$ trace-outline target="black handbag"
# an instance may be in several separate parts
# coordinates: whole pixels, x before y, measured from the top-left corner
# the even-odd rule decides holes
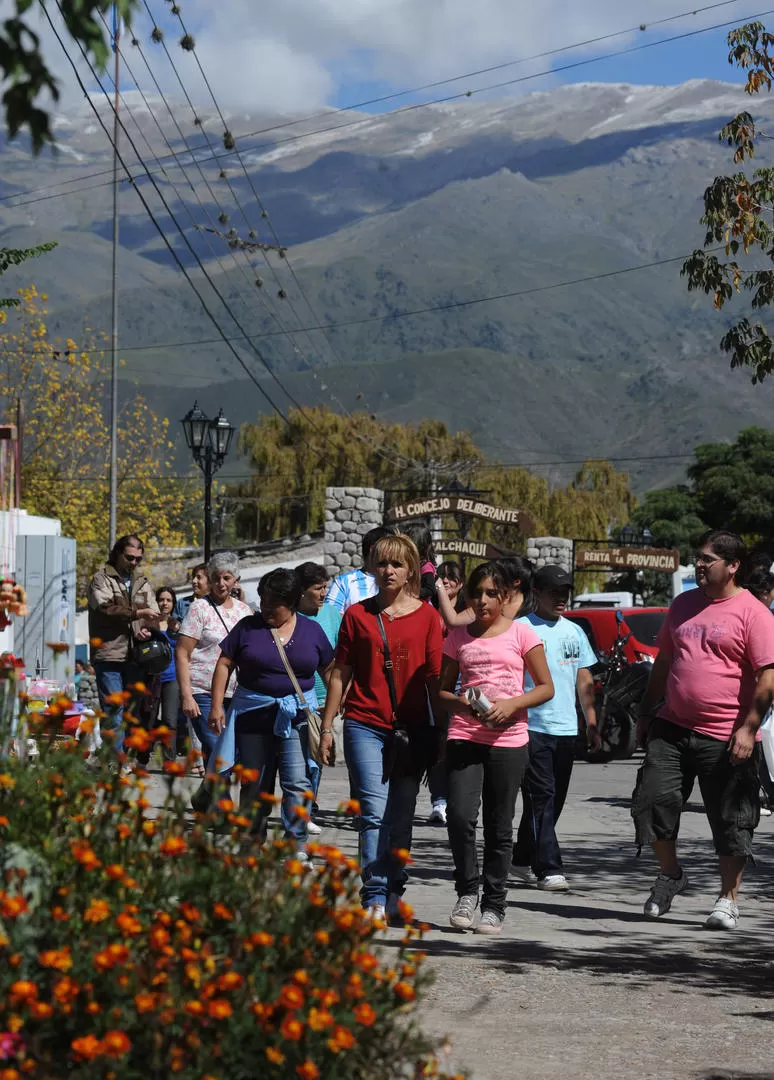
[[[168,641],[162,633],[152,630],[149,639],[134,639],[132,647],[132,660],[146,675],[151,676],[160,674],[168,668],[173,658],[172,650]]]

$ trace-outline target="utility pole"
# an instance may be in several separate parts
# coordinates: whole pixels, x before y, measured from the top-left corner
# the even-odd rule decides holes
[[[437,467],[435,461],[430,458],[430,440],[427,434],[424,441],[425,453],[425,466],[426,485],[428,493],[431,498],[435,497],[438,491]],[[430,517],[429,522],[429,528],[433,542],[442,540],[442,520],[440,516],[435,515]]]
[[[119,189],[119,93],[120,63],[119,50],[120,22],[115,2],[112,11],[112,46],[114,54],[114,111],[113,134],[113,193],[112,266],[112,314],[111,359],[110,434],[109,463],[109,546],[111,550],[116,541],[117,535],[118,410],[118,273],[119,217],[118,201]]]

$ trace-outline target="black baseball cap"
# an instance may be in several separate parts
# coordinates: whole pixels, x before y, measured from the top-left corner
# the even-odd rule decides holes
[[[562,567],[558,565],[546,565],[535,572],[533,579],[533,589],[537,591],[565,588],[572,588],[573,582],[572,576]]]

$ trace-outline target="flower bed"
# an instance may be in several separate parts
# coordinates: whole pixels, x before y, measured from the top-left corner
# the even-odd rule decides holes
[[[142,770],[126,778],[111,770],[110,750],[89,768],[78,744],[56,742],[39,729],[40,758],[33,764],[0,759],[0,1080],[76,1078],[218,1080],[266,1077],[336,1080],[442,1075],[417,1025],[414,1006],[427,981],[416,939],[421,933],[410,926],[385,956],[372,940],[379,929],[362,911],[357,900],[357,865],[334,847],[310,844],[314,866],[298,860],[288,843],[276,839],[260,851],[246,842],[249,823],[223,794],[209,816],[190,820],[177,785],[178,765],[169,765],[165,805],[151,818]]]

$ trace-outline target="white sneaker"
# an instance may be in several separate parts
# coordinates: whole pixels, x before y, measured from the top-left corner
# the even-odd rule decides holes
[[[447,805],[445,801],[440,801],[433,804],[431,813],[428,820],[430,824],[443,825],[447,825]]]
[[[760,806],[760,812],[761,816],[772,816],[772,810],[767,806]]]
[[[713,910],[706,920],[704,926],[709,929],[732,930],[736,928],[739,917],[739,910],[737,905],[729,899],[720,896],[715,903]]]
[[[322,827],[318,824],[311,820],[307,822],[307,833],[310,835],[319,835],[322,831]]]
[[[683,892],[688,884],[688,877],[681,868],[680,877],[672,878],[660,873],[658,875],[643,909],[645,915],[651,918],[657,918],[669,911],[675,896]]]
[[[450,925],[459,930],[467,930],[472,928],[475,916],[475,912],[478,905],[478,894],[466,894],[468,895],[459,896],[450,915]]]
[[[566,891],[570,888],[564,874],[558,873],[547,875],[537,881],[537,889],[545,891]]]
[[[372,920],[377,921],[386,922],[386,908],[384,903],[376,903],[371,905],[366,909],[368,915]]]
[[[538,884],[538,877],[530,866],[520,866],[512,863],[510,872],[510,876],[517,881],[523,884],[530,885],[534,885]]]

